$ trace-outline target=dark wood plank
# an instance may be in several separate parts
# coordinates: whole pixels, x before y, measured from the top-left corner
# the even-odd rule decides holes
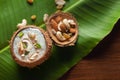
[[[120,80],[120,19],[115,26],[112,32],[102,41],[100,43],[89,55],[82,60],[75,66],[70,70],[61,78],[59,79],[62,80]]]

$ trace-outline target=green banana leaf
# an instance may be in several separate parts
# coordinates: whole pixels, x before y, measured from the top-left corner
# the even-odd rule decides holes
[[[46,13],[51,14],[56,12],[56,6],[54,0],[34,0],[34,4],[30,5],[25,1],[27,0],[0,0],[0,80],[56,80],[58,79],[73,66],[84,57],[89,54],[92,50],[104,37],[110,33],[114,25],[120,17],[120,0],[66,0],[66,4],[63,9],[64,12],[70,12],[77,19],[79,26],[79,36],[76,45],[73,47],[68,47],[62,48],[55,46],[53,47],[52,51],[51,56],[47,61],[35,68],[31,69],[26,68],[22,67],[15,63],[10,54],[9,43],[9,41],[12,35],[17,29],[16,25],[23,19],[27,19],[29,25],[30,24],[34,24],[41,27],[45,28],[45,26],[43,20],[43,15]],[[38,16],[37,17],[36,21],[31,21],[30,16],[34,14]]]

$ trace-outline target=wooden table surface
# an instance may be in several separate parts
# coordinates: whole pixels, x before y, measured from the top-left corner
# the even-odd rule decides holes
[[[120,19],[115,26],[112,32],[102,41],[100,43],[91,53],[87,56],[71,69],[61,78],[59,79],[62,80],[120,80]]]

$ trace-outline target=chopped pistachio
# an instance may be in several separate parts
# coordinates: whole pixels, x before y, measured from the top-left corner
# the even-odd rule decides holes
[[[25,51],[25,55],[28,55],[29,53],[29,51]]]
[[[34,48],[41,48],[41,45],[38,43],[37,42],[34,46],[36,47]]]
[[[22,45],[23,43],[23,47],[24,49],[27,48],[27,44],[23,42]]]
[[[18,35],[20,38],[24,35],[23,31],[22,33],[21,31]]]

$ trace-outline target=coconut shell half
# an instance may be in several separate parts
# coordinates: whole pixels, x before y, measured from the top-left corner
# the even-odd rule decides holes
[[[48,19],[46,23],[47,30],[52,40],[54,41],[56,45],[61,47],[66,47],[66,46],[74,46],[78,36],[78,25],[76,20],[75,17],[72,16],[70,13],[58,12],[57,13],[51,15]],[[71,22],[70,21],[74,23],[72,25],[69,23],[70,26],[66,26],[67,24],[64,24],[65,21]],[[58,34],[61,33],[63,37],[60,37],[60,39],[57,38],[57,36],[56,36],[57,34],[56,34],[58,32]],[[63,38],[63,40],[61,40],[61,38]],[[68,35],[66,36],[66,34]],[[70,34],[72,34],[71,36]],[[65,37],[65,39],[63,37]],[[64,35],[65,34],[65,36]],[[62,23],[62,24],[61,24]],[[58,36],[59,37],[59,36]],[[70,37],[69,36],[70,36]]]
[[[27,26],[26,26],[22,28],[21,28],[14,33],[11,39],[10,44],[10,48],[13,59],[20,65],[24,67],[32,68],[38,65],[39,65],[49,58],[52,46],[52,42],[47,32],[44,31],[44,30],[33,25],[29,25]]]

